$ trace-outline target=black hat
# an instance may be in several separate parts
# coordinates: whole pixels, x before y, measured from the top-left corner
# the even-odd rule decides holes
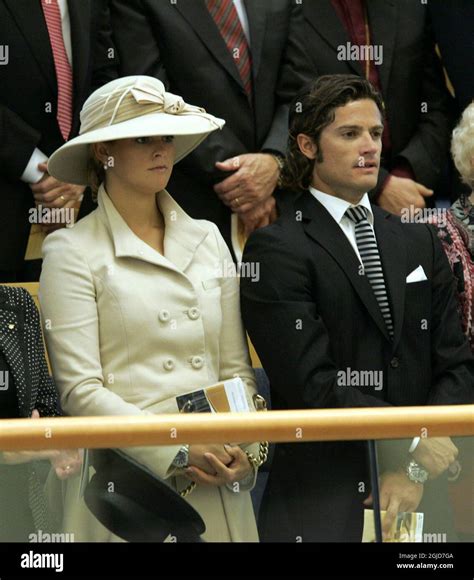
[[[96,471],[85,490],[84,497],[87,506],[99,521],[108,529],[121,538],[131,542],[163,542],[168,535],[174,536],[178,542],[201,542],[200,536],[206,529],[203,520],[195,509],[177,493],[148,469],[120,450],[96,450],[91,452],[92,463]],[[108,490],[113,482],[113,491]]]

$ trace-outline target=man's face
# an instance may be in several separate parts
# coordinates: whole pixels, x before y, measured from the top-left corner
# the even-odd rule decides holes
[[[369,99],[365,99],[351,102],[335,110],[335,120],[321,132],[319,147],[323,160],[315,163],[313,171],[312,186],[324,192],[351,201],[358,201],[363,194],[376,186],[379,169],[383,127],[379,110],[375,102]],[[317,149],[313,142],[315,156],[308,155],[308,150],[302,149],[304,155],[316,159]]]

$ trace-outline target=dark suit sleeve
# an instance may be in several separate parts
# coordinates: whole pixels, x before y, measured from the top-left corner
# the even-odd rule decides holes
[[[424,48],[425,56],[423,70],[419,73],[423,75],[419,118],[418,127],[406,147],[399,153],[399,157],[408,161],[415,174],[416,181],[429,188],[433,187],[436,183],[440,172],[447,160],[449,146],[451,125],[450,116],[450,105],[451,99],[447,90],[440,61],[435,52],[430,23],[427,21],[424,32]],[[403,116],[403,110],[399,113]]]
[[[386,402],[364,393],[337,385],[337,368],[331,356],[329,334],[320,315],[306,264],[306,258],[292,249],[277,233],[278,227],[259,229],[251,236],[246,246],[243,261],[258,264],[260,269],[258,282],[246,277],[241,277],[241,307],[245,326],[268,375],[273,389],[277,394],[280,405],[292,409],[390,406]]]
[[[26,295],[26,322],[33,330],[33,339],[32,344],[26,346],[35,350],[34,356],[32,358],[38,362],[39,371],[38,390],[34,406],[39,412],[41,416],[56,416],[61,414],[59,403],[58,393],[48,368],[45,355],[45,351],[38,309],[35,304],[29,293],[25,291]]]
[[[1,103],[0,104],[0,172],[7,178],[12,181],[19,180],[24,171],[33,152],[40,140],[42,134],[29,125],[19,116]]]
[[[92,47],[92,91],[117,78],[119,73],[118,66],[118,58],[116,48],[113,41],[110,13],[107,0],[94,0],[94,8],[97,12],[94,34],[95,38]]]
[[[281,62],[278,81],[276,89],[276,93],[280,103],[276,109],[272,124],[261,150],[277,151],[285,155],[287,145],[288,133],[288,123],[289,105],[297,93],[316,76],[314,69],[304,47],[303,41],[304,33],[304,23],[301,5],[292,3],[289,19],[289,26],[286,47]]]
[[[428,405],[470,404],[474,402],[474,358],[472,354],[466,337],[463,333],[457,305],[456,290],[456,282],[441,244],[433,227],[426,226],[429,230],[433,245],[433,281],[432,300],[433,322],[431,331],[432,345],[433,384],[429,397]]]

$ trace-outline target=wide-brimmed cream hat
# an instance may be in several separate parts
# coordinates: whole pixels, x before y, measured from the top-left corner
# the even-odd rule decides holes
[[[48,162],[48,173],[62,182],[84,185],[88,184],[88,167],[90,144],[98,142],[150,136],[175,136],[175,164],[192,151],[212,132],[223,127],[225,121],[208,114],[204,109],[185,103],[181,97],[165,91],[163,83],[157,79],[147,76],[128,76],[109,82],[91,94],[84,104],[80,116],[81,124],[79,136],[70,140],[52,154]]]

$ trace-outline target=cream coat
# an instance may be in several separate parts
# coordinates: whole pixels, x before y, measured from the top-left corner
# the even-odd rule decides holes
[[[159,192],[157,199],[165,220],[164,257],[131,232],[104,189],[100,188],[97,209],[70,229],[62,229],[48,236],[43,246],[44,262],[40,285],[40,300],[49,355],[64,411],[71,416],[132,415],[177,412],[176,396],[236,375],[246,382],[249,400],[256,390],[240,315],[238,279],[224,276],[232,258],[216,226],[210,222],[191,219],[166,191]],[[249,491],[233,492],[226,488],[198,488],[187,498],[205,520],[207,531],[203,538],[209,541],[258,541],[258,536]],[[116,540],[89,512],[78,494],[79,477],[67,484],[64,531],[75,532],[75,541]],[[126,450],[175,488],[182,489],[190,482],[176,475],[171,463],[180,445],[133,448]],[[254,444],[251,449],[255,453],[259,448]]]

